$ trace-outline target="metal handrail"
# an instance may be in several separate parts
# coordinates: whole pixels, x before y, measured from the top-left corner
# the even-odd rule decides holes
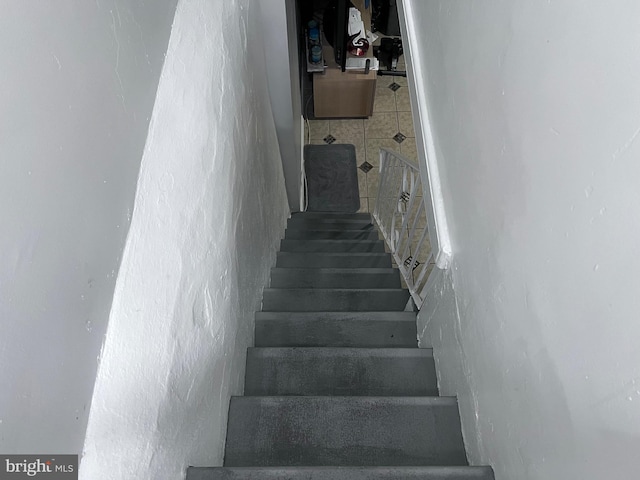
[[[425,297],[428,277],[434,267],[434,260],[429,238],[426,206],[422,194],[422,182],[418,167],[402,154],[385,148],[380,148],[380,170],[379,187],[373,217],[387,244],[417,307],[421,307]]]

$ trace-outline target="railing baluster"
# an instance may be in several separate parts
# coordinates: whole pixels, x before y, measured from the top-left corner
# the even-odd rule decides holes
[[[425,298],[425,289],[431,268],[433,254],[430,249],[425,252],[425,258],[420,261],[422,247],[428,239],[428,231],[426,217],[426,206],[421,196],[422,184],[418,168],[402,155],[382,147],[380,154],[379,188],[374,209],[374,219],[383,235],[417,306],[420,308]],[[421,227],[420,221],[423,217],[424,227],[422,232],[418,233]]]

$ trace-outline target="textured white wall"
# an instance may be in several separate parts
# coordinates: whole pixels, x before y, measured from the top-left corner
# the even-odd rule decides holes
[[[3,1],[0,25],[0,232],[0,451],[4,453],[81,453],[100,349],[104,338],[115,280],[128,228],[140,163],[177,0],[141,1],[135,0],[58,0],[50,1]]]
[[[546,2],[405,0],[412,7],[421,40],[413,58],[426,68],[432,121],[452,237],[454,257],[452,271],[441,274],[420,317],[423,342],[433,342],[438,357],[443,394],[459,394],[466,439],[473,462],[494,464],[497,479],[624,479],[638,476],[640,440],[640,294],[640,256],[636,253],[640,242],[640,141],[637,137],[640,130],[640,4],[633,0],[586,3],[576,0]]]
[[[289,212],[276,134],[266,84],[259,5],[251,0],[180,0],[158,91],[140,175],[133,218],[117,283],[106,340],[92,404],[80,477],[87,480],[116,479],[174,480],[183,477],[186,466],[222,465],[229,396],[242,393],[246,348],[253,343],[253,313],[260,308],[262,295]]]

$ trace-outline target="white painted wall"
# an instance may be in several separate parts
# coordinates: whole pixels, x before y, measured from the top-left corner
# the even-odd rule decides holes
[[[302,173],[302,122],[301,89],[300,85],[295,0],[260,0],[262,18],[261,21],[263,34],[261,41],[264,45],[267,64],[266,76],[279,143],[290,208],[297,212],[305,207],[301,205]]]
[[[420,57],[424,34],[422,26],[414,21],[413,3],[400,0],[396,4],[398,12],[401,35],[403,42],[404,57],[406,61],[408,87],[411,103],[412,116],[415,127],[416,141],[421,179],[430,244],[432,250],[434,262],[437,268],[448,269],[452,258],[451,243],[445,206],[435,142],[428,105],[428,84],[422,80],[426,77],[427,67]]]
[[[115,278],[129,225],[138,173],[154,100],[177,0],[140,1],[136,0],[60,0],[52,1],[1,1],[0,35],[0,281],[0,451],[4,453],[81,453],[99,355],[113,294]]]
[[[466,440],[472,462],[493,464],[497,479],[621,479],[638,477],[640,442],[640,276],[640,184],[640,54],[640,3],[633,0],[585,3],[577,0],[547,2],[404,0],[411,5],[420,34],[413,61],[423,64],[452,241],[454,257],[451,271],[440,271],[420,320],[422,343],[433,342],[438,359],[442,394],[459,394]]]
[[[140,175],[133,218],[117,283],[106,340],[92,404],[80,478],[88,480],[115,479],[182,479],[187,466],[222,465],[229,396],[242,394],[246,348],[253,343],[253,313],[260,308],[262,294],[289,213],[276,133],[267,91],[259,5],[251,0],[180,0],[155,105]]]

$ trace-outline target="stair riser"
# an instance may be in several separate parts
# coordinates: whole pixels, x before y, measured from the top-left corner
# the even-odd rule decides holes
[[[372,221],[371,217],[344,218],[338,217],[331,217],[315,218],[299,215],[295,215],[288,219],[288,225],[332,225],[336,228],[343,229],[343,228],[352,229],[354,225],[358,228],[357,226],[366,225],[372,225]]]
[[[285,239],[296,240],[310,239],[325,240],[378,240],[379,238],[377,231],[373,230],[364,231],[356,230],[322,230],[318,231],[312,230],[287,229],[285,233]]]
[[[281,242],[280,251],[285,252],[308,252],[312,253],[316,252],[323,253],[343,253],[354,252],[365,253],[369,252],[384,253],[385,251],[383,242],[378,240],[371,241],[357,240],[293,240],[283,239]]]
[[[308,221],[291,221],[290,219],[287,225],[287,229],[298,230],[316,231],[335,230],[356,230],[364,232],[377,232],[372,224],[368,222],[348,222],[344,223],[332,222]]]
[[[307,254],[293,253],[281,253],[277,255],[276,267],[283,268],[391,268],[392,264],[390,254],[355,254],[351,255],[347,254],[339,255],[311,253]]]
[[[342,395],[365,396],[438,396],[437,382],[433,357],[430,350],[418,349],[275,348],[249,348],[247,356],[245,395]]]
[[[264,289],[262,311],[403,311],[409,299],[408,291],[399,289],[393,290],[342,290],[308,289]]]
[[[298,213],[294,213],[292,216],[293,219],[307,219],[305,220],[314,219],[336,219],[362,221],[371,221],[371,215],[368,213],[341,213],[319,212],[302,212]]]
[[[260,312],[256,314],[255,333],[255,346],[260,347],[328,347],[417,347],[417,339],[415,314],[406,312],[368,313],[347,312],[343,313],[318,313]]]
[[[243,468],[239,467],[231,468],[220,467],[216,468],[192,468],[187,471],[187,480],[494,480],[493,472],[490,467],[298,467],[280,468],[276,467],[266,468],[255,467],[251,468]]]
[[[325,397],[232,397],[230,406],[224,466],[399,466],[466,465],[466,461],[456,403],[450,399],[435,398]]]
[[[335,273],[321,269],[276,269],[271,270],[271,288],[369,288],[373,289],[382,288],[400,288],[401,284],[398,270],[389,270],[382,273],[355,273],[349,270]]]

